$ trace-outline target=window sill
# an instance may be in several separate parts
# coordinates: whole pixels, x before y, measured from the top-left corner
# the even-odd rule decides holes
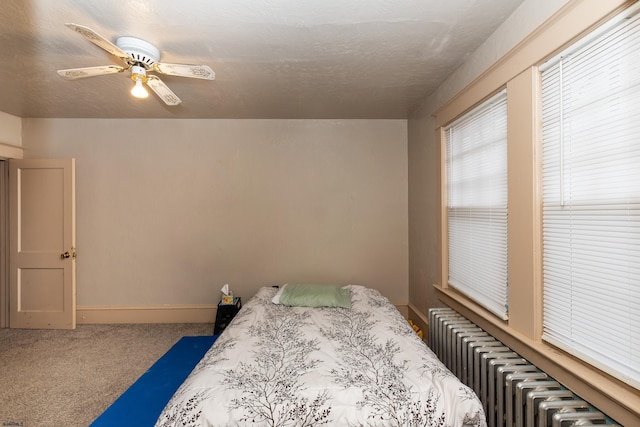
[[[503,321],[453,289],[439,285],[434,285],[440,300],[463,315],[506,345],[579,396],[590,403],[622,425],[640,425],[640,394],[638,390],[600,371],[562,351],[543,342],[532,340],[510,327],[507,321]]]

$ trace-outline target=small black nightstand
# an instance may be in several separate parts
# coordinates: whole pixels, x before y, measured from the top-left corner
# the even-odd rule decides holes
[[[220,334],[228,325],[242,307],[241,298],[239,297],[234,297],[234,304],[224,304],[218,303],[216,318],[214,329],[214,334]]]

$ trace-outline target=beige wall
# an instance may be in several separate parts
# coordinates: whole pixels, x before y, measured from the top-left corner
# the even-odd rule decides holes
[[[406,120],[183,120],[23,119],[25,157],[76,157],[77,195],[77,298],[79,307],[152,307],[215,304],[220,294],[219,289],[227,282],[236,294],[248,299],[260,286],[293,282],[364,284],[380,290],[395,303],[408,303],[407,146]]]
[[[6,144],[20,146],[22,143],[21,139],[21,135],[22,123],[20,118],[0,111],[0,144]]]

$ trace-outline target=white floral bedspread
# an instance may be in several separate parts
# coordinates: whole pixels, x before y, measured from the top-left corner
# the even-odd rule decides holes
[[[333,426],[486,426],[485,416],[479,399],[447,369],[418,337],[394,306],[376,290],[350,284],[352,309],[285,307],[270,302],[277,289],[265,286],[245,305],[170,400],[157,421],[156,427],[181,426],[270,426],[295,427],[324,425]]]

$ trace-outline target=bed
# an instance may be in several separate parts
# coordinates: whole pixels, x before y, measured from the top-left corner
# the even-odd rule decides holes
[[[283,288],[263,287],[244,306],[169,401],[157,420],[156,427],[183,426],[434,426],[486,426],[482,404],[471,390],[457,379],[437,358],[418,336],[394,306],[376,290],[358,285],[340,287],[343,297],[347,291],[349,304],[333,303],[304,300],[285,301]]]

